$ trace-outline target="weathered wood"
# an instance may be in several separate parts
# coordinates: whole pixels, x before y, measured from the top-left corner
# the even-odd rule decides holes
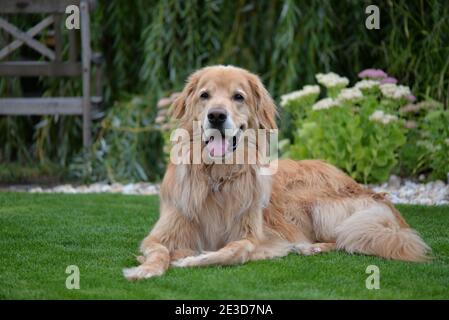
[[[95,66],[95,93],[98,97],[102,95],[103,87],[102,89],[103,84],[104,72],[104,60],[102,54],[98,52],[93,52],[91,62],[92,60],[92,65]]]
[[[47,57],[51,60],[55,60],[55,56],[54,52],[41,43],[20,30],[16,27],[0,17],[0,27],[12,35],[19,40],[20,40],[29,46],[43,55]]]
[[[83,146],[86,148],[91,145],[91,121],[92,123],[91,115],[90,92],[90,84],[91,62],[90,32],[90,23],[89,4],[87,0],[81,0],[80,3],[81,27],[81,38],[82,60],[83,82]]]
[[[0,13],[16,14],[31,13],[65,13],[66,7],[70,5],[79,5],[80,1],[78,0],[41,0],[37,1],[31,0],[1,0]]]
[[[8,13],[12,14],[23,13],[52,14],[25,33],[0,17],[0,32],[4,29],[17,39],[0,51],[0,57],[5,57],[12,51],[25,44],[52,60],[51,62],[39,61],[10,61],[0,62],[0,76],[82,76],[82,97],[36,98],[12,98],[0,99],[0,115],[44,115],[48,114],[83,115],[83,145],[88,148],[91,144],[92,106],[97,106],[102,100],[101,96],[91,97],[91,70],[92,56],[90,44],[90,32],[89,11],[94,8],[96,0],[1,0],[0,13]],[[78,5],[80,9],[81,30],[69,30],[69,61],[64,63],[62,52],[62,32],[61,28],[64,21],[66,7],[70,5]],[[55,24],[54,28],[55,52],[32,38],[49,25],[52,20]],[[81,31],[81,62],[78,62],[79,43],[77,33]],[[97,82],[96,88],[99,93],[102,85]],[[97,78],[101,80],[101,69]]]
[[[53,16],[49,16],[44,19],[37,24],[26,32],[27,36],[33,37],[40,33],[41,31],[54,22]],[[12,42],[0,50],[0,60],[5,58],[6,57],[15,50],[21,47],[24,43],[23,41],[17,39]]]
[[[0,99],[0,114],[5,115],[44,115],[53,114],[76,115],[82,115],[82,98],[78,97],[70,97],[68,98],[8,98]]]
[[[63,42],[62,35],[62,24],[63,18],[61,14],[55,14],[53,15],[54,21],[54,26],[55,36],[54,34],[55,40],[55,61],[59,61],[58,62],[62,61],[62,46]]]
[[[79,50],[78,39],[77,35],[78,33],[76,29],[73,29],[68,31],[69,43],[69,61],[75,62],[76,60],[77,62],[77,57]]]
[[[26,77],[31,76],[38,76],[61,77],[75,77],[81,75],[81,63],[77,62],[55,62],[33,61],[10,61],[6,62],[0,62],[0,76],[22,76]]]
[[[38,98],[4,98],[0,99],[0,115],[49,115],[53,114],[68,115],[83,115],[83,99],[80,97],[62,97],[42,98]],[[102,97],[95,96],[91,98],[93,104],[98,104],[102,102]]]

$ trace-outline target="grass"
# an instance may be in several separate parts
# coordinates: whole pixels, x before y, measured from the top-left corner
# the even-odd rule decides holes
[[[383,260],[379,258],[335,252],[309,257],[305,257],[292,254],[280,259],[252,262],[240,266],[179,269],[170,269],[164,276],[136,283],[127,282],[122,275],[122,268],[137,265],[134,258],[138,244],[157,219],[158,197],[150,197],[114,195],[61,195],[14,193],[0,193],[0,299],[429,299],[449,299],[449,207],[399,206],[409,223],[417,229],[434,250],[435,259],[431,263],[419,264]],[[380,290],[365,289],[366,269],[368,265],[377,265],[380,270]],[[80,290],[68,290],[65,286],[67,265],[77,265],[80,270]]]

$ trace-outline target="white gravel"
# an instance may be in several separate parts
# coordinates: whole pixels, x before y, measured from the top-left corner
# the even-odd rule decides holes
[[[427,183],[419,183],[408,180],[402,180],[395,176],[391,176],[388,182],[378,185],[368,185],[366,186],[377,192],[385,192],[393,203],[429,205],[449,205],[449,185],[442,181],[435,181]],[[88,185],[74,185],[66,184],[53,187],[17,186],[12,186],[2,189],[10,191],[21,191],[33,193],[67,193],[71,194],[82,193],[109,193],[133,195],[154,195],[159,193],[160,185],[149,183],[137,183],[125,184],[115,183],[113,184],[99,183]]]
[[[25,191],[32,193],[65,193],[74,194],[81,193],[79,194],[96,193],[110,193],[132,195],[154,195],[159,193],[159,184],[145,183],[135,183],[125,184],[115,183],[111,184],[101,183],[97,183],[89,185],[84,185],[76,186],[68,184],[58,186],[50,188],[36,187],[32,187]]]
[[[377,192],[383,192],[387,193],[389,199],[394,203],[409,204],[432,205],[449,205],[449,185],[440,180],[426,183],[418,183],[408,180],[403,181],[399,178],[395,176],[391,176],[388,182],[380,185],[369,185],[368,187]]]

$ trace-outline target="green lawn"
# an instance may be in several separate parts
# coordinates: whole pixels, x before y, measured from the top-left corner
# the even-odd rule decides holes
[[[267,261],[252,262],[241,266],[186,269],[171,269],[162,277],[132,283],[125,280],[122,275],[122,268],[136,265],[134,257],[139,242],[147,233],[157,218],[158,197],[111,195],[55,195],[15,193],[0,193],[0,299],[223,299],[406,299],[449,298],[449,207],[400,206],[408,222],[418,230],[434,250],[435,260],[425,264],[417,264],[383,260],[379,258],[353,255],[337,252],[308,257],[292,254],[284,258]],[[377,265],[380,269],[380,290],[369,290],[365,288],[366,270],[367,265]],[[68,290],[65,286],[67,265],[77,265],[80,270],[80,290]]]

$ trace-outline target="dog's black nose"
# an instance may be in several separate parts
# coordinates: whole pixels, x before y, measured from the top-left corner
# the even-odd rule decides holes
[[[225,122],[227,118],[227,111],[221,108],[213,108],[211,109],[210,109],[207,116],[208,118],[208,120],[213,127],[216,127],[221,125]]]

